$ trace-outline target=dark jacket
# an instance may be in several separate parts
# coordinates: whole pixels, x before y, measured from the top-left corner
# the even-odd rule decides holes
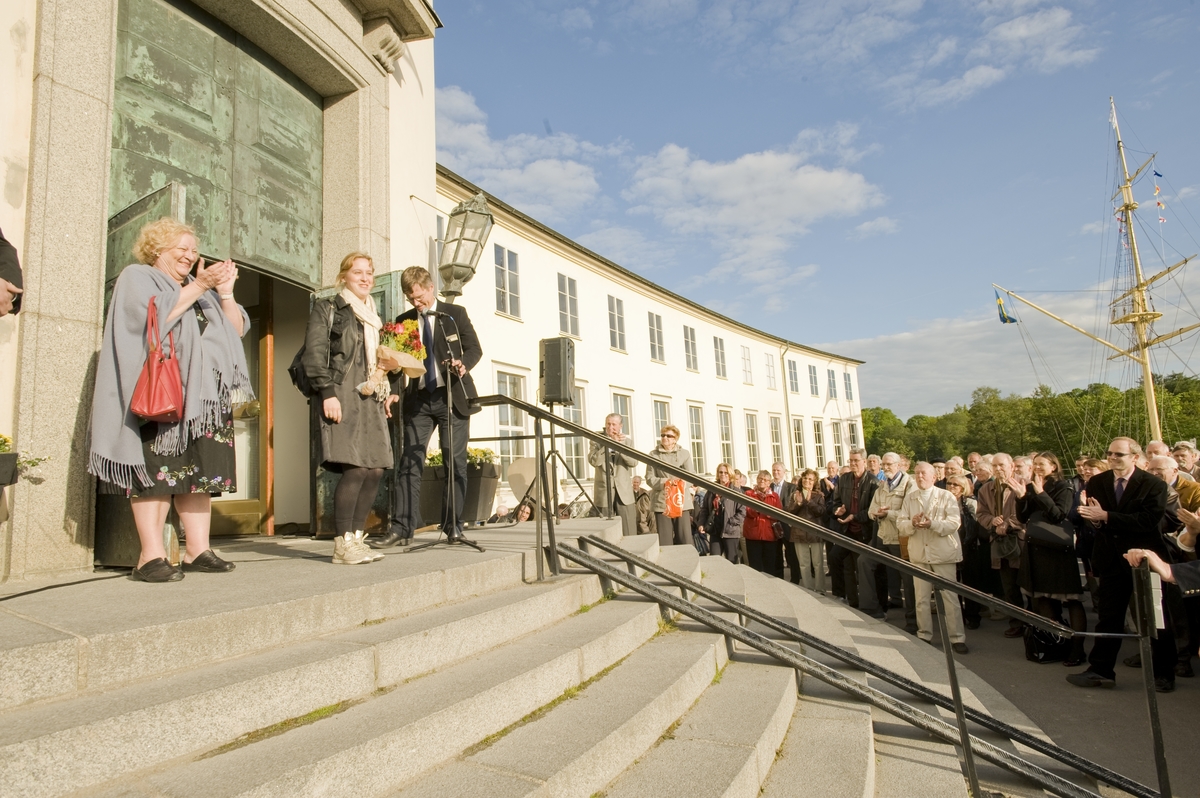
[[[442,380],[447,380],[448,370],[440,364],[454,356],[464,364],[467,370],[466,376],[449,375],[455,413],[464,417],[481,409],[470,407],[470,399],[476,398],[478,394],[470,371],[479,363],[482,357],[482,348],[465,307],[438,301],[435,310],[447,314],[448,318],[431,318],[434,340],[432,355],[441,371]],[[415,397],[423,382],[421,378],[410,380],[406,394],[406,401]],[[416,320],[421,323],[416,308],[412,308],[398,316],[396,321]]]
[[[361,323],[357,319],[348,303],[340,295],[314,302],[306,328],[305,351],[302,360],[304,371],[318,396],[323,400],[335,396],[335,387],[341,384],[354,357],[355,350],[364,346]],[[331,305],[333,309],[332,322],[330,327],[330,309]]]
[[[788,504],[784,506],[787,511],[820,526],[824,527],[826,508],[825,496],[818,482],[809,495],[808,500],[803,500],[803,494],[801,489],[794,485],[789,498]],[[791,526],[788,541],[795,543],[814,543],[823,541],[817,535],[809,533],[805,527]]]
[[[0,230],[0,277],[18,288],[23,288],[23,277],[16,250],[4,237]],[[19,312],[23,294],[17,294],[14,298],[11,312],[15,314]]]
[[[710,490],[705,495],[698,516],[698,525],[704,527],[713,540],[723,538],[741,538],[747,510],[746,505],[732,500],[719,498],[724,510],[724,528],[720,530],[714,530],[710,528],[711,523],[715,522],[718,512],[715,506],[719,497],[715,492]]]
[[[1042,493],[1035,493],[1031,484],[1027,485],[1025,495],[1017,499],[1017,516],[1022,523],[1026,525],[1031,521],[1043,521],[1056,525],[1067,519],[1073,505],[1073,492],[1071,484],[1062,478],[1045,483]]]
[[[851,517],[853,522],[844,524],[838,518],[831,521],[843,534],[863,542],[869,542],[874,536],[873,522],[868,511],[875,491],[880,483],[872,474],[865,472],[857,481],[858,498],[857,511],[851,515],[851,509],[853,505],[855,481],[852,472],[840,476],[834,501],[832,502],[834,511],[840,506],[845,507],[846,513],[842,518]],[[857,532],[853,529],[855,525],[859,526]]]
[[[1132,548],[1150,549],[1166,559],[1168,552],[1159,531],[1159,523],[1165,514],[1167,501],[1167,484],[1156,476],[1139,468],[1134,470],[1127,482],[1120,503],[1115,498],[1115,472],[1106,471],[1091,477],[1086,488],[1087,496],[1098,501],[1102,509],[1108,511],[1108,520],[1097,528],[1092,561],[1094,571],[1099,574],[1130,567],[1121,556]]]

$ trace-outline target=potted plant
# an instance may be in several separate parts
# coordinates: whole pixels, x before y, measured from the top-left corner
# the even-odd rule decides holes
[[[500,476],[496,455],[491,449],[467,447],[467,488],[462,513],[458,521],[467,523],[486,520],[490,515]],[[426,524],[441,523],[443,498],[447,473],[440,449],[429,454],[425,465],[421,496],[421,511]]]
[[[13,484],[21,477],[34,469],[43,462],[49,459],[48,457],[36,457],[13,450],[12,440],[8,435],[0,434],[0,488]]]

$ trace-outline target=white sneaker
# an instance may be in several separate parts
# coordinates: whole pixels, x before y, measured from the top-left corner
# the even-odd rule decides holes
[[[364,554],[356,545],[354,536],[350,533],[335,537],[335,547],[332,560],[333,564],[345,564],[350,565],[371,563],[373,558],[368,554]]]
[[[370,548],[366,543],[366,535],[364,531],[359,530],[354,533],[353,542],[363,554],[373,562],[383,559],[385,555]]]

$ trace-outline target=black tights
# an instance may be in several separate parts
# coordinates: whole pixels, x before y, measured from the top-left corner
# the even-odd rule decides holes
[[[334,494],[334,510],[335,528],[338,536],[364,529],[368,515],[377,495],[379,483],[385,471],[381,468],[372,468],[345,466]]]
[[[1061,612],[1064,605],[1067,609],[1070,629],[1079,632],[1087,632],[1087,619],[1082,600],[1069,600],[1064,602],[1046,597],[1039,597],[1034,600],[1036,612],[1042,616],[1061,623]],[[1083,659],[1085,638],[1077,636],[1072,639],[1072,651],[1069,659],[1076,661]]]

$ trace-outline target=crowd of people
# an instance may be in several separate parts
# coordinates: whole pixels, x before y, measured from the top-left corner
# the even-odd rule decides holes
[[[1163,612],[1167,629],[1153,641],[1155,688],[1170,693],[1177,677],[1193,677],[1192,659],[1200,648],[1200,562],[1195,563],[1195,539],[1200,530],[1200,454],[1193,440],[1171,446],[1153,440],[1144,449],[1132,438],[1117,437],[1100,458],[1078,457],[1069,476],[1055,452],[972,454],[912,463],[904,455],[851,449],[846,466],[828,462],[823,476],[807,468],[789,478],[783,462],[749,476],[723,462],[716,467],[714,481],[738,494],[789,513],[833,533],[824,537],[807,525],[785,525],[748,502],[697,487],[649,463],[645,488],[634,473],[635,460],[594,442],[588,460],[596,469],[596,506],[620,516],[625,534],[657,534],[661,545],[684,544],[836,598],[880,620],[892,616],[905,631],[933,644],[936,603],[931,582],[914,578],[836,542],[842,536],[1082,632],[1090,632],[1086,600],[1097,618],[1092,633],[1125,633],[1133,585],[1132,566],[1145,560],[1164,577]],[[965,635],[987,619],[1008,623],[1004,636],[1022,639],[1029,660],[1087,668],[1066,678],[1078,687],[1113,687],[1121,638],[1055,635],[1025,624],[1015,612],[1007,614],[942,590],[948,643],[957,654],[969,653]],[[690,456],[678,445],[679,431],[668,424],[650,457],[690,472]],[[627,443],[618,414],[608,416],[604,433],[618,443]],[[1124,664],[1142,667],[1136,652]]]

